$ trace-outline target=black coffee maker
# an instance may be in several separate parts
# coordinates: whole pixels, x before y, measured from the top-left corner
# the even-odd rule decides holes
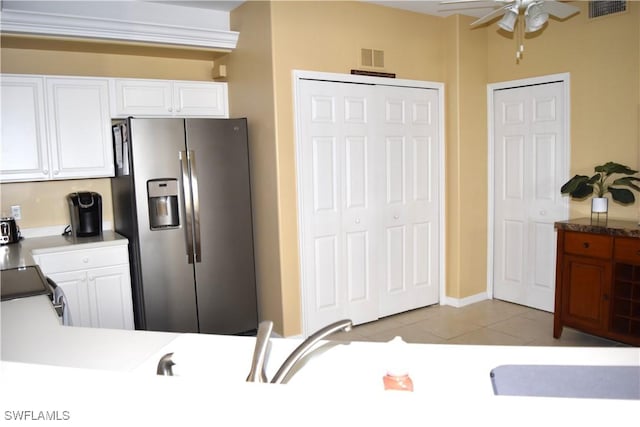
[[[68,195],[67,200],[69,205],[71,222],[71,232],[73,236],[78,237],[98,236],[102,234],[102,202],[100,193],[90,192],[76,192]]]

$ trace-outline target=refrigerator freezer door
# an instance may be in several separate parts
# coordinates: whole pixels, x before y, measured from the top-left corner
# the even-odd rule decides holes
[[[187,149],[194,152],[197,169],[200,235],[194,238],[201,241],[201,262],[195,262],[196,289],[199,311],[200,332],[207,333],[234,334],[257,329],[257,310],[255,280],[247,130],[245,119],[186,119]]]
[[[152,230],[149,219],[148,194],[147,182],[151,180],[164,179],[178,179],[178,188],[182,188],[180,152],[185,150],[184,120],[174,119],[131,119],[131,146],[138,226],[139,251],[142,282],[142,295],[147,329],[151,330],[185,332],[198,332],[198,324],[193,265],[187,264],[187,255],[185,222],[181,221],[180,227]],[[185,196],[184,192],[178,191],[179,218],[186,218],[184,206]]]

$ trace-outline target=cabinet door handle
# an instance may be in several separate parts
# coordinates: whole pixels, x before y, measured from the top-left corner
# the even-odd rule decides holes
[[[590,246],[591,245],[587,242],[584,242],[583,244],[583,248],[588,249]]]

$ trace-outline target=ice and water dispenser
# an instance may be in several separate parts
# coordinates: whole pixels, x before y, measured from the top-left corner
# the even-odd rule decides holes
[[[178,184],[177,179],[156,179],[147,181],[149,217],[150,227],[153,230],[158,230],[177,227],[179,226],[178,191]]]

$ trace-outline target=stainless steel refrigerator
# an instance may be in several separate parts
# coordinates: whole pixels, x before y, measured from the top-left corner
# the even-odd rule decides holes
[[[257,327],[257,311],[246,119],[170,119],[130,118],[112,123],[117,176],[111,180],[115,230],[129,239],[135,324],[137,329],[225,334],[251,334]]]

